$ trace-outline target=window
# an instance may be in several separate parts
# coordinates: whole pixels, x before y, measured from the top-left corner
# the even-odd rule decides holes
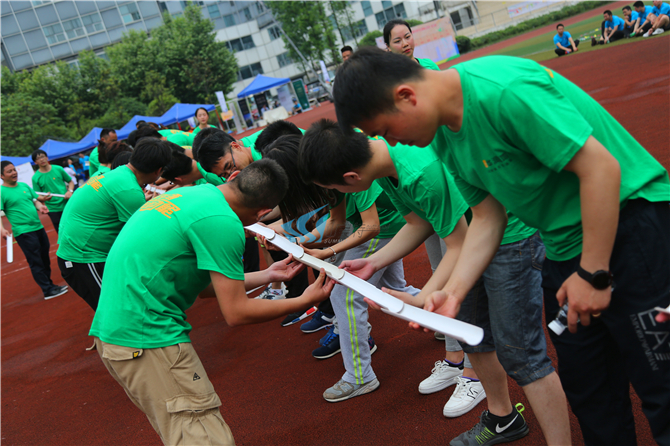
[[[212,4],[214,5],[209,5],[207,9],[211,18],[217,18],[221,16],[221,14],[217,4]]]
[[[254,77],[258,74],[263,74],[262,67],[260,63],[253,63],[255,64],[248,65],[240,68],[240,70],[238,73],[238,81],[239,81]]]
[[[243,49],[240,39],[235,39],[231,41],[226,42],[228,43],[227,44],[229,51],[233,53],[235,52],[242,51]]]
[[[242,10],[242,14],[244,17],[246,22],[247,21],[251,21],[253,18],[250,11],[248,7]]]
[[[65,41],[66,39],[65,35],[62,28],[60,24],[55,24],[53,25],[47,26],[43,28],[44,33],[47,40],[50,44],[54,44],[60,42]]]
[[[277,56],[277,60],[280,68],[289,65],[293,63],[292,59],[289,57],[288,52],[283,53]]]
[[[267,29],[271,40],[275,40],[281,37],[281,32],[278,26],[273,26]]]
[[[242,40],[242,44],[245,50],[253,48],[255,48],[255,45],[252,36],[245,36],[240,40]]]
[[[128,23],[136,21],[141,19],[141,17],[136,4],[135,3],[131,3],[119,7],[124,23]]]
[[[235,20],[234,15],[230,14],[232,15],[227,15],[223,17],[226,27],[233,26],[237,25]]]
[[[82,21],[85,28],[88,33],[94,33],[103,30],[102,22],[99,13],[88,15],[82,17]]]
[[[392,1],[382,1],[382,6],[385,10],[386,9],[392,8]]]
[[[395,18],[407,18],[407,16],[403,3],[399,4],[391,7],[384,10],[385,11],[380,12],[375,15],[377,21],[377,25],[381,30],[387,22]]]
[[[372,6],[371,5],[370,1],[361,1],[361,5],[363,9],[364,16],[367,17],[373,14]]]
[[[69,39],[71,39],[85,35],[84,29],[80,19],[74,19],[63,22],[63,27]]]

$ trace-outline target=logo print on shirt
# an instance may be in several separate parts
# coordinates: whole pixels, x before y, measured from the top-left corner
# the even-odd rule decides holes
[[[140,211],[156,210],[165,216],[171,219],[171,214],[180,210],[180,208],[174,204],[169,201],[182,196],[180,194],[166,195],[165,194],[154,198],[145,204],[140,208]]]
[[[483,163],[488,172],[493,172],[500,169],[505,167],[510,164],[511,160],[507,154],[503,154],[499,156],[495,156],[488,160],[482,160]]]
[[[90,179],[89,180],[85,185],[89,185],[94,188],[94,190],[98,191],[102,186],[102,185],[99,181],[99,180],[104,178],[104,175],[99,175],[101,176],[96,176]]]

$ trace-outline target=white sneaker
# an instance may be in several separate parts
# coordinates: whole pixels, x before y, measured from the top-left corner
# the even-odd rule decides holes
[[[259,295],[254,299],[261,299],[272,300],[285,299],[287,294],[286,286],[282,282],[281,289],[273,289],[271,285],[270,285]]]
[[[659,28],[655,30],[652,34],[653,35],[657,35],[662,34],[665,30],[663,28]]]
[[[463,370],[462,368],[451,366],[446,360],[441,360],[436,362],[434,367],[431,372],[431,376],[422,381],[419,386],[419,392],[422,394],[430,394],[444,389],[452,385],[456,384],[456,378],[462,376]]]
[[[644,36],[642,37],[646,38],[651,36],[651,30],[650,30],[642,35]]]
[[[461,377],[455,378],[458,382],[453,394],[445,405],[443,411],[443,416],[451,418],[461,416],[476,407],[479,402],[486,398],[485,391],[480,381],[472,381],[469,379]]]

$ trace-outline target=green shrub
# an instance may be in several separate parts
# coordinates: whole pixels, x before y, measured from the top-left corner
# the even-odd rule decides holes
[[[456,37],[456,41],[458,48],[458,50],[460,54],[464,54],[470,51],[471,49],[471,41],[468,37],[464,36],[458,36]]]

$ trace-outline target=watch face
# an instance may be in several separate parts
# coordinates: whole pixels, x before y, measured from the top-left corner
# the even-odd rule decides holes
[[[611,285],[611,278],[610,273],[601,270],[595,272],[592,277],[592,284],[594,288],[601,290],[605,289]]]

